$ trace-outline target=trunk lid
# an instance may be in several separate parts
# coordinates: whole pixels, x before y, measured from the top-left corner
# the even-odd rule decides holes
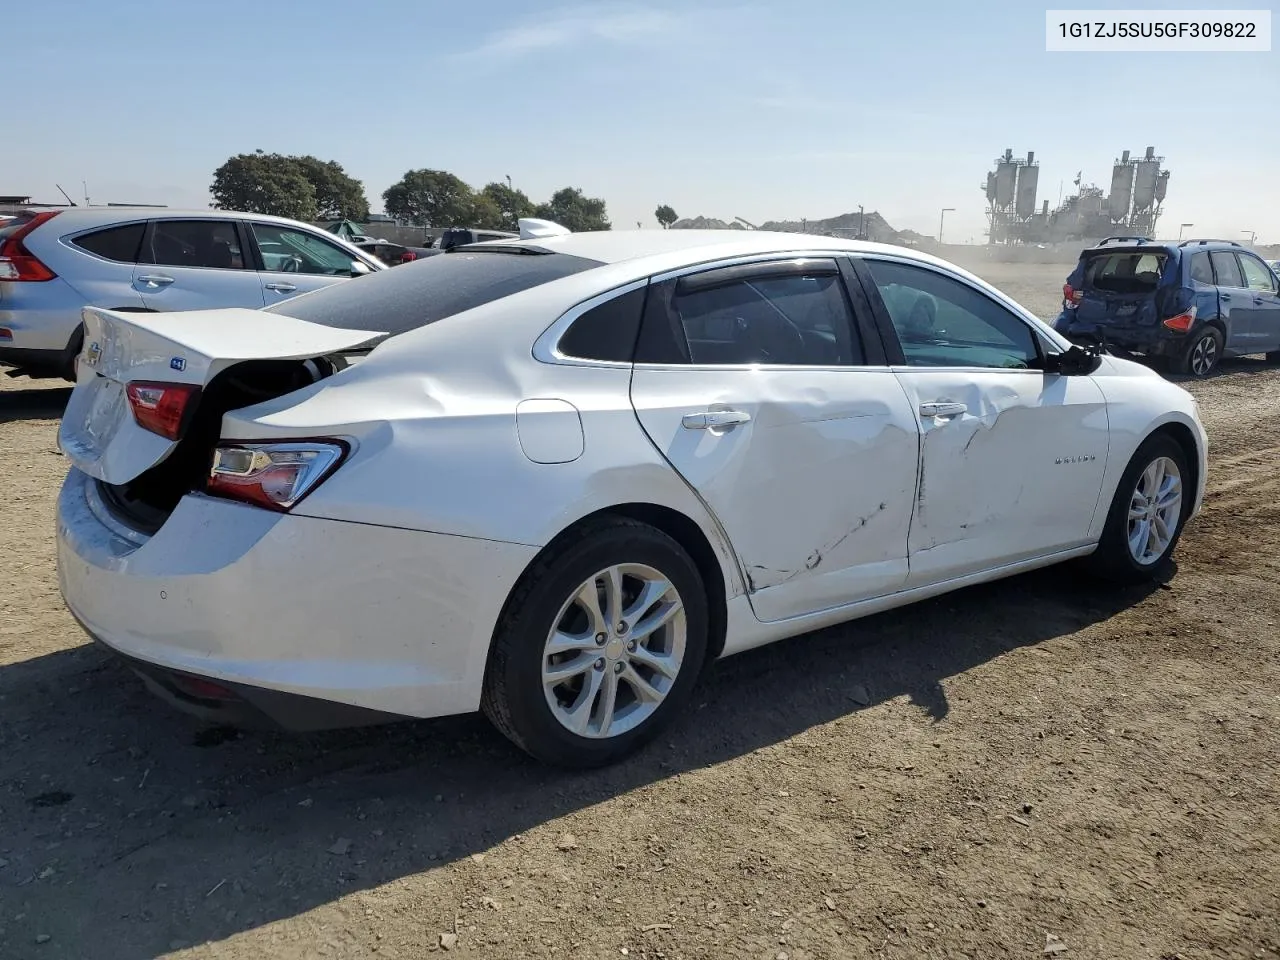
[[[79,470],[108,484],[126,484],[167,458],[180,443],[141,427],[136,421],[125,389],[129,383],[145,381],[206,387],[223,371],[245,361],[304,360],[357,349],[384,337],[385,333],[342,329],[246,308],[234,308],[174,313],[125,313],[90,307],[83,309],[84,344],[78,365],[77,382],[62,418],[58,445]],[[200,403],[197,395],[189,403]]]

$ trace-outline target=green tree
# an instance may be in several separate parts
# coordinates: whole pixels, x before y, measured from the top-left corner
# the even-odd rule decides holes
[[[468,224],[475,207],[475,196],[471,188],[458,177],[448,172],[428,169],[409,170],[396,184],[384,191],[383,198],[386,212],[400,220],[419,226],[448,227]]]
[[[579,188],[566,187],[554,193],[549,202],[538,206],[535,213],[538,217],[551,220],[575,232],[606,230],[612,229],[607,217],[606,204],[603,199],[586,197]]]
[[[469,218],[466,222],[466,226],[482,229],[499,230],[504,229],[502,211],[497,202],[490,196],[482,191],[474,195]]]
[[[655,217],[664,229],[668,229],[677,221],[678,217],[675,211],[670,205],[663,204],[658,206],[655,211]]]
[[[523,191],[510,188],[505,184],[494,182],[485,186],[481,193],[495,204],[500,212],[500,222],[493,228],[513,232],[517,231],[519,219],[535,216],[536,206]]]
[[[370,206],[365,194],[363,184],[347,174],[341,165],[334,161],[322,161],[310,155],[293,158],[301,171],[314,187],[319,218],[330,220],[349,219],[361,223],[366,222],[370,211]]]
[[[267,154],[259,150],[254,153],[233,156],[215,171],[210,191],[216,208],[279,216],[305,221],[316,220],[318,213],[316,190],[294,159],[277,154]]]

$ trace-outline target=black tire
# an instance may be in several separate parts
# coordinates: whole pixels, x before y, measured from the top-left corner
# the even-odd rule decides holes
[[[625,518],[610,518],[575,531],[527,570],[511,594],[494,635],[482,692],[482,710],[495,726],[516,745],[539,760],[567,768],[593,768],[613,763],[654,738],[686,705],[704,665],[708,643],[709,615],[707,593],[698,568],[678,543],[655,527]],[[585,737],[568,730],[553,713],[543,689],[542,672],[545,644],[559,612],[578,587],[597,573],[617,564],[642,564],[660,571],[679,593],[685,616],[684,658],[668,692],[651,715],[624,733],[604,738]]]
[[[67,381],[74,383],[77,379],[76,360],[83,346],[84,336],[84,326],[80,323],[69,340],[68,344],[64,351],[56,375]]]
[[[1216,369],[1222,354],[1224,339],[1222,332],[1215,326],[1206,326],[1190,336],[1183,352],[1177,357],[1176,372],[1201,378],[1206,377]],[[1202,357],[1207,359],[1207,365],[1203,362]]]
[[[1268,352],[1265,356],[1266,361],[1273,364],[1280,364],[1280,351]]]
[[[1191,482],[1192,478],[1185,453],[1179,444],[1166,434],[1156,434],[1145,441],[1134,454],[1117,487],[1097,550],[1087,558],[1087,567],[1098,577],[1120,585],[1134,585],[1161,579],[1170,567],[1195,492]],[[1129,545],[1129,508],[1140,477],[1154,461],[1160,458],[1167,458],[1176,464],[1182,483],[1182,501],[1176,528],[1160,556],[1153,562],[1141,563],[1134,557]]]

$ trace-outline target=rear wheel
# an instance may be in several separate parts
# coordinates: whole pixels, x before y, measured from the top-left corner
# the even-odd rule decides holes
[[[651,526],[620,518],[592,525],[536,564],[515,589],[496,633],[485,678],[482,708],[497,728],[517,745],[540,760],[567,767],[596,767],[618,760],[654,737],[686,704],[705,660],[709,619],[706,592],[697,567],[676,541]]]
[[[1221,357],[1224,341],[1222,333],[1216,327],[1206,326],[1191,336],[1183,352],[1178,358],[1176,372],[1204,378],[1215,369]]]
[[[1141,445],[1130,462],[1118,485],[1097,550],[1089,559],[1090,567],[1101,577],[1122,584],[1135,584],[1156,579],[1166,571],[1181,534],[1189,496],[1194,495],[1188,485],[1191,477],[1185,454],[1180,445],[1167,435],[1160,434],[1150,438]]]

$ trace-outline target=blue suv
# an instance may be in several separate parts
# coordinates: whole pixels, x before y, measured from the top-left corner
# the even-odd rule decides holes
[[[1198,240],[1159,242],[1140,237],[1111,237],[1082,252],[1063,289],[1064,307],[1053,326],[1075,343],[1095,343],[1160,359],[1173,372],[1205,377],[1223,357],[1265,354],[1270,361],[1280,361],[1280,279],[1262,259],[1232,241]]]

